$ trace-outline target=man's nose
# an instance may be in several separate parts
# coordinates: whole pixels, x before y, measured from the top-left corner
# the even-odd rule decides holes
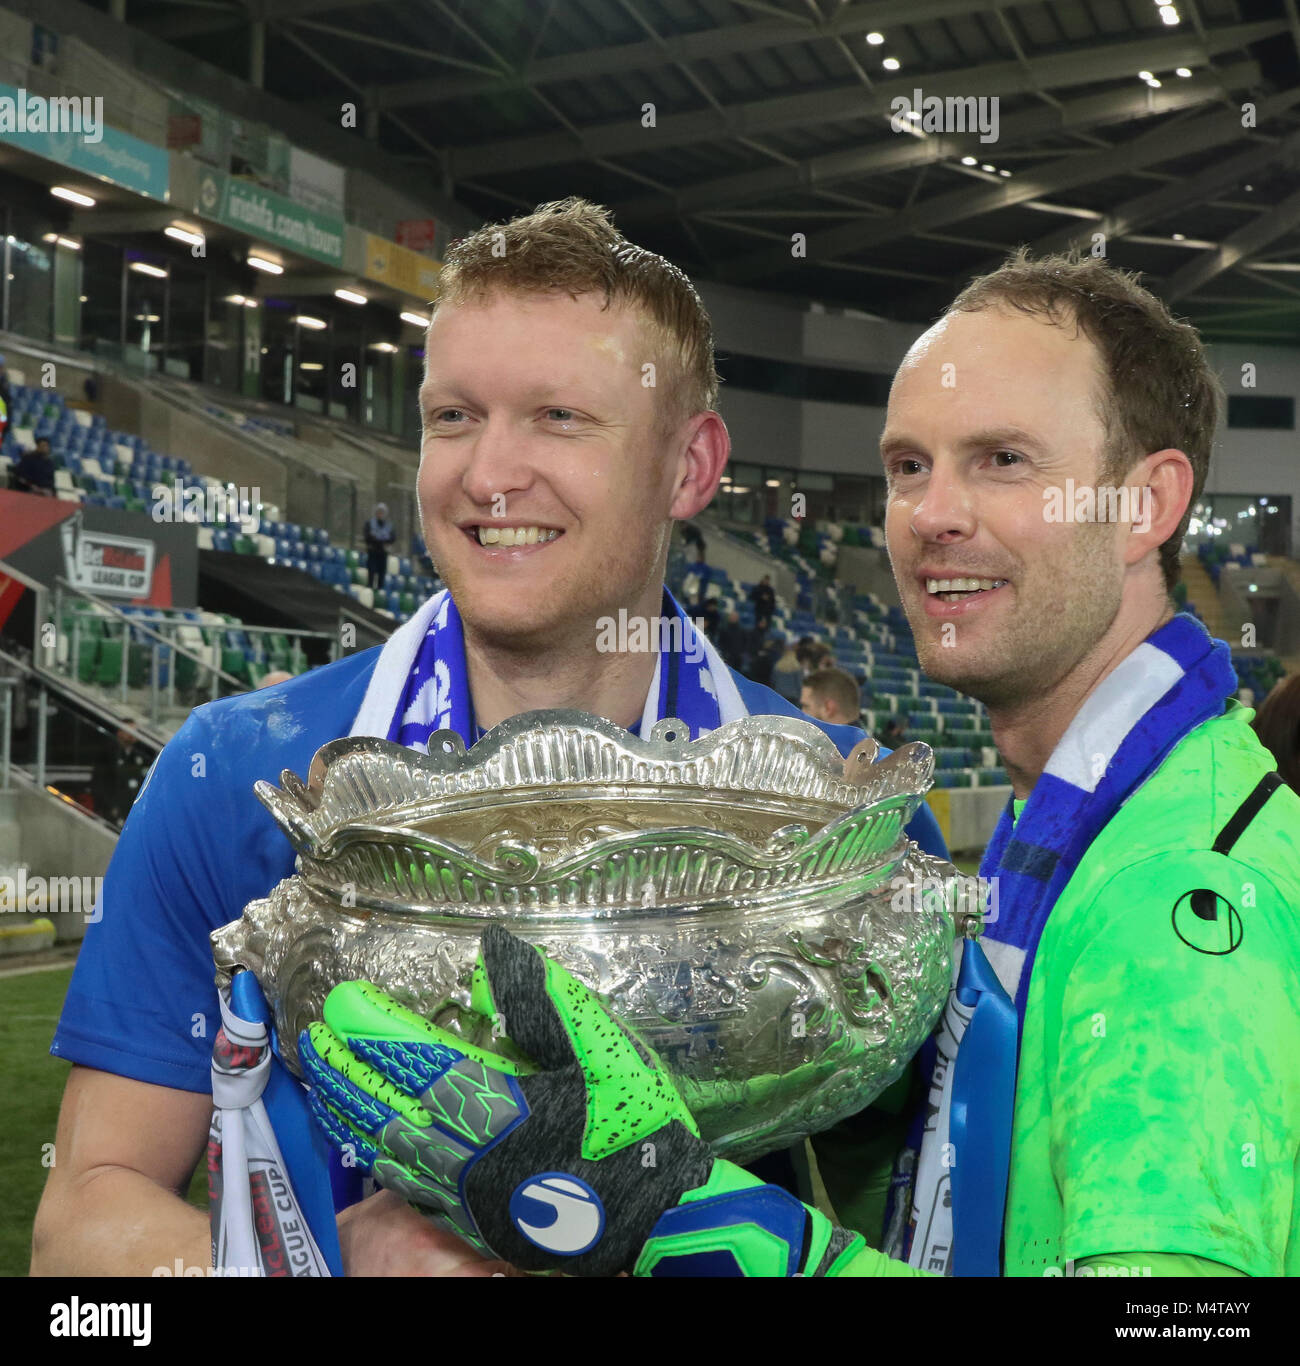
[[[929,541],[967,537],[973,534],[975,522],[971,492],[967,482],[958,472],[937,464],[931,472],[919,501],[915,504],[910,525],[919,538]]]
[[[512,430],[504,420],[488,418],[472,441],[462,481],[465,491],[474,502],[489,505],[496,497],[527,488],[533,477],[526,450],[527,444],[522,434]]]

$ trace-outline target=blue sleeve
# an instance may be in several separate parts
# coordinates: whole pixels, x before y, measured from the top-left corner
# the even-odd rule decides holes
[[[922,851],[946,861],[950,861],[950,854],[937,820],[928,804],[924,800],[905,829],[909,838],[915,841]],[[877,763],[894,751],[881,745],[877,757]],[[841,749],[847,756],[848,749]]]
[[[241,893],[240,829],[231,792],[217,771],[209,727],[197,711],[159,754],[128,817],[105,876],[95,916],[86,933],[51,1048],[54,1056],[137,1080],[200,1093],[210,1090],[210,1053],[220,1018],[209,932],[242,912],[242,904],[230,909]]]
[[[906,828],[907,835],[916,842],[922,851],[949,862],[950,854],[936,818],[928,804],[923,801],[916,814]]]

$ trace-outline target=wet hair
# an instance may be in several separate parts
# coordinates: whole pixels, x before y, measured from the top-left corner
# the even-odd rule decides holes
[[[1205,485],[1214,435],[1223,406],[1223,391],[1195,327],[1172,316],[1166,304],[1138,283],[1139,276],[1077,251],[1032,258],[1023,246],[998,269],[972,280],[950,305],[947,313],[979,311],[996,305],[1041,317],[1055,324],[1082,329],[1099,354],[1104,383],[1097,395],[1098,410],[1107,435],[1099,473],[1104,480],[1119,482],[1148,454],[1170,448],[1184,452],[1193,468],[1193,486],[1188,506],[1173,534],[1158,549],[1167,591],[1180,580],[1179,557],[1191,512]]]

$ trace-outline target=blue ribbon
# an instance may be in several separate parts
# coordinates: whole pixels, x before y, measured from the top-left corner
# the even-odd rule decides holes
[[[977,939],[965,939],[956,990],[958,1003],[975,1008],[955,1057],[949,1117],[949,1138],[956,1158],[951,1173],[954,1239],[953,1274],[957,1276],[999,1276],[1002,1218],[1008,1181],[1018,1046],[1018,1018],[1014,1003],[1000,984]]]

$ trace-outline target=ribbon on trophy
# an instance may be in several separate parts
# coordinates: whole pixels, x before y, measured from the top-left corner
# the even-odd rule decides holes
[[[330,1180],[330,1151],[307,1109],[304,1090],[274,1054],[267,1004],[252,972],[243,971],[220,994],[222,1024],[213,1046],[211,1075],[214,1110],[208,1145],[209,1199],[214,1268],[217,1275],[266,1276],[326,1276],[343,1274]]]

